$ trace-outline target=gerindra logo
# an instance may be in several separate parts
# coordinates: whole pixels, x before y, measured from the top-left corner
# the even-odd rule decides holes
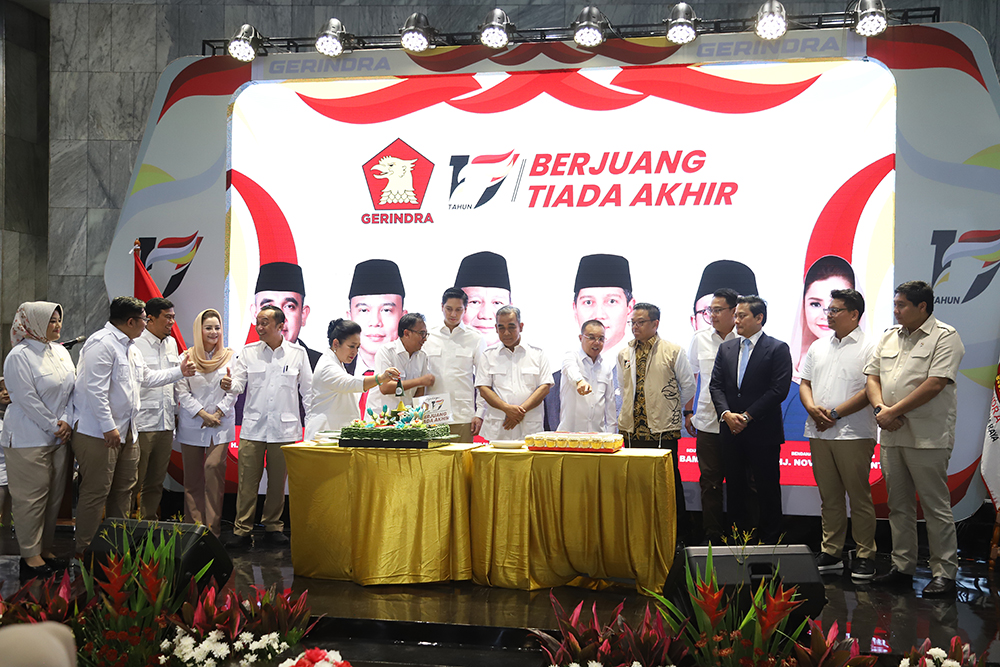
[[[972,230],[961,235],[956,242],[957,230],[935,230],[932,234],[932,244],[935,248],[935,253],[932,282],[935,289],[950,279],[952,262],[957,259],[970,257],[983,263],[980,271],[960,301],[958,296],[950,297],[944,296],[936,297],[935,302],[952,303],[965,303],[982,294],[989,286],[1000,268],[1000,229],[995,230]]]
[[[364,173],[374,208],[378,210],[416,210],[421,208],[434,166],[435,165],[399,138],[363,165]]]
[[[520,156],[512,150],[506,154],[473,156],[465,155],[452,155],[450,163],[451,171],[451,186],[449,198],[449,210],[469,210],[477,208],[487,203],[495,196]]]

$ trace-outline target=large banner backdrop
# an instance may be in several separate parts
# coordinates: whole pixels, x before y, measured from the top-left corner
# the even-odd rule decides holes
[[[517,46],[500,56],[469,46],[420,57],[395,52],[333,60],[314,54],[275,55],[246,67],[224,58],[200,59],[165,72],[133,182],[107,266],[109,294],[131,292],[117,247],[140,237],[147,265],[176,306],[186,334],[201,308],[224,306],[230,346],[252,339],[259,266],[277,261],[301,266],[305,295],[288,306],[299,342],[314,350],[325,349],[328,321],[348,316],[364,325],[360,373],[379,346],[393,340],[403,311],[425,313],[430,327],[440,323],[440,297],[468,256],[488,250],[505,258],[509,287],[472,290],[468,321],[494,341],[492,313],[505,302],[521,307],[525,339],[546,350],[554,369],[577,341],[580,323],[595,316],[608,326],[606,355],[613,355],[631,338],[627,323],[635,302],[652,302],[662,308],[660,335],[686,347],[694,329],[709,326],[700,314],[699,288],[719,259],[744,264],[769,308],[766,332],[790,343],[796,370],[810,343],[829,334],[822,311],[832,289],[851,285],[863,293],[869,306],[861,325],[873,337],[892,324],[891,301],[894,284],[913,277],[936,282],[937,294],[949,294],[950,277],[966,281],[965,301],[990,291],[990,280],[966,277],[961,257],[983,258],[1000,236],[975,215],[952,231],[918,213],[902,219],[903,198],[923,200],[922,189],[901,181],[900,158],[909,159],[923,179],[944,171],[924,132],[903,136],[912,114],[904,105],[923,105],[918,125],[933,121],[913,76],[926,76],[957,88],[994,133],[975,166],[996,173],[990,147],[1000,143],[996,105],[971,49],[943,29],[926,28],[904,53],[902,39],[864,40],[843,31],[814,31],[771,47],[747,36],[709,36],[681,49],[646,40],[612,43],[597,55],[565,44]],[[969,325],[959,314],[962,297],[944,297],[935,314],[958,327],[969,350],[962,367],[959,441],[950,467],[956,504],[966,497],[969,514],[983,496],[976,471],[987,410],[969,412],[983,392],[973,371],[997,357],[997,322]],[[805,416],[794,384],[787,404],[782,476],[789,513],[819,513],[803,430]],[[611,253],[628,259],[631,287],[577,295],[573,290],[582,256]],[[405,297],[352,291],[355,266],[375,258],[397,266]],[[692,440],[680,458],[690,506],[697,506],[697,463]],[[969,209],[968,183],[949,171],[940,186]],[[921,51],[951,55],[952,68],[919,69]],[[916,243],[923,262],[901,272],[899,249]],[[876,458],[872,473],[876,499],[884,511],[884,487]],[[996,191],[979,192],[976,207],[995,204]],[[753,48],[754,59],[729,56]]]

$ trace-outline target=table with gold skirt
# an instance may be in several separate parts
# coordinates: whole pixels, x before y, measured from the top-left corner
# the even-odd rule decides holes
[[[485,447],[472,451],[471,522],[473,580],[481,585],[531,590],[568,584],[581,577],[596,579],[635,579],[637,590],[661,591],[674,556],[676,512],[671,454],[665,450],[625,449],[613,454],[503,450]]]
[[[360,584],[393,584],[464,580],[471,578],[470,528],[468,474],[472,444],[454,444],[432,449],[342,448],[296,444],[283,447],[288,472],[293,566],[296,576],[353,581]]]

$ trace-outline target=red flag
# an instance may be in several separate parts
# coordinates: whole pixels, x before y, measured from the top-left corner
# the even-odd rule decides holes
[[[140,258],[140,254],[138,244],[132,251],[134,258],[134,296],[144,301],[147,301],[153,298],[162,298],[162,294],[150,275]],[[174,338],[180,352],[184,352],[187,348],[176,321],[175,322],[170,333]]]

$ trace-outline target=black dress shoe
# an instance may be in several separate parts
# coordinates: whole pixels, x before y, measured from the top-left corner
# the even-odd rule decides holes
[[[872,585],[901,588],[912,588],[913,579],[913,575],[908,574],[901,572],[893,566],[892,569],[887,573],[875,576],[872,580]]]
[[[220,541],[225,548],[233,550],[244,549],[250,549],[253,545],[253,538],[251,533],[241,536],[237,535],[234,533],[228,533],[222,537]]]
[[[20,558],[19,567],[19,574],[21,581],[26,581],[34,578],[45,579],[53,575],[54,571],[47,563],[42,565],[34,566],[29,565],[24,558]]]
[[[289,538],[282,532],[278,531],[265,532],[264,539],[265,543],[272,546],[287,546],[290,542]]]
[[[956,592],[956,581],[945,577],[935,576],[926,587],[922,590],[922,597],[945,597],[954,596]]]
[[[55,572],[66,570],[69,566],[68,560],[56,557],[48,557],[42,556],[46,564]]]

